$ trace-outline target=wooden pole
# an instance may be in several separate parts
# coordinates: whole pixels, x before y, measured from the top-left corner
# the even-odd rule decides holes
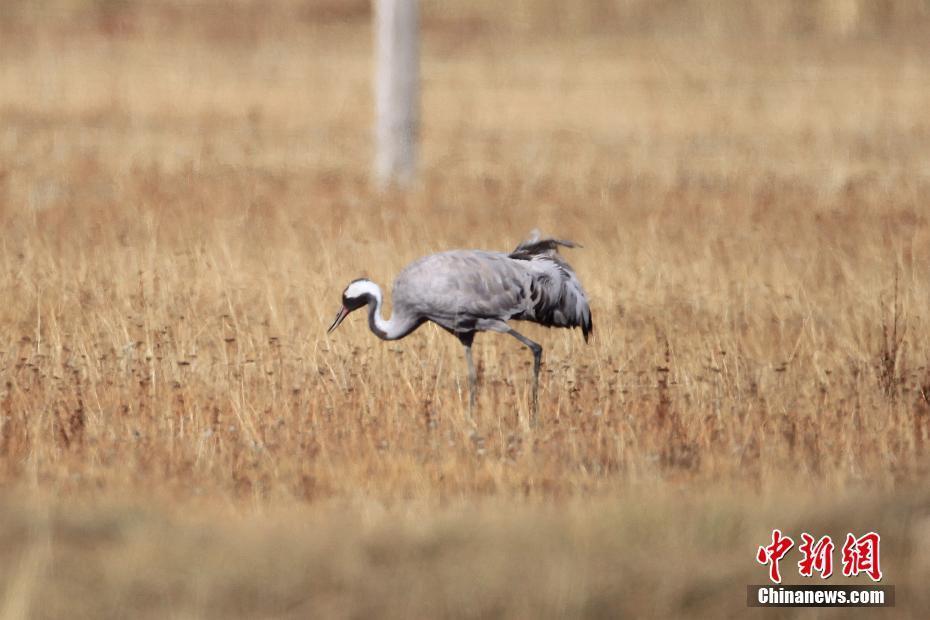
[[[375,42],[376,64],[375,87],[376,121],[375,135],[376,141],[375,176],[379,187],[384,188],[392,185],[405,186],[413,180],[416,168],[419,121],[419,47],[418,0],[375,0]]]

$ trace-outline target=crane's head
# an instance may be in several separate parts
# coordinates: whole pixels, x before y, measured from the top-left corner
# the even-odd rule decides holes
[[[357,279],[350,283],[343,292],[342,299],[342,306],[327,333],[333,332],[350,313],[366,305],[372,301],[377,299],[380,293],[376,284],[366,279]]]

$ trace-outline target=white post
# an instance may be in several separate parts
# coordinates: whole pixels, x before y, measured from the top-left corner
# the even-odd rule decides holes
[[[375,40],[376,65],[375,88],[376,120],[375,136],[376,140],[375,175],[379,186],[383,188],[393,184],[404,185],[413,180],[416,165],[419,107],[419,59],[418,0],[375,0]]]

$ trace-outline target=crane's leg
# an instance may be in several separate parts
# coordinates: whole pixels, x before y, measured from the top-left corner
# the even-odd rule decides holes
[[[530,349],[534,356],[532,401],[531,416],[531,424],[535,426],[538,410],[538,396],[539,374],[540,370],[542,353],[543,349],[539,344],[533,341],[508,326],[504,333],[510,334]]]
[[[469,391],[469,406],[470,410],[474,409],[476,405],[477,393],[477,375],[473,360],[472,351],[472,344],[474,337],[474,332],[456,334],[464,346],[468,369]]]

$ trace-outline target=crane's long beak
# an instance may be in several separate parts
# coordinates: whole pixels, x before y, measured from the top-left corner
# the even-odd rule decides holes
[[[339,311],[334,321],[327,331],[327,333],[330,333],[337,328],[340,324],[350,312],[344,305]]]

